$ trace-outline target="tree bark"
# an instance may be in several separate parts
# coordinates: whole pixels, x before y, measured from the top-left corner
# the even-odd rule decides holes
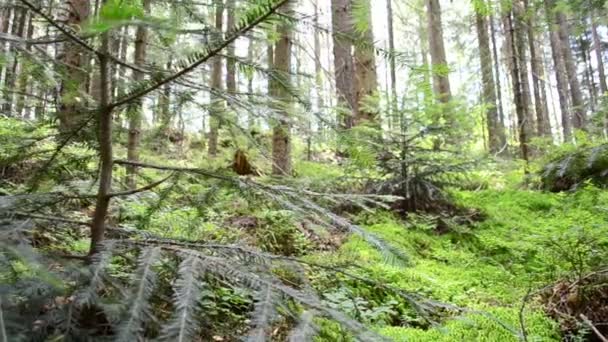
[[[139,98],[134,101],[129,119],[127,151],[127,158],[131,161],[139,161],[139,150],[142,121],[144,107],[142,98]],[[134,64],[143,68],[146,62],[148,35],[146,26],[138,26],[136,32],[134,52]],[[127,187],[134,190],[137,186],[137,169],[133,166],[127,166],[126,170],[127,176]],[[144,73],[134,69],[133,79],[136,84],[144,80]],[[148,15],[150,11],[150,0],[142,0],[143,14]]]
[[[235,55],[235,47],[234,42],[228,46],[227,51],[228,57],[226,61],[226,89],[229,95],[233,95],[237,92],[236,71],[236,66],[234,57]],[[226,0],[227,18],[227,25],[228,29],[232,29],[235,25],[235,0]]]
[[[389,61],[390,89],[391,94],[390,97],[390,115],[392,119],[391,121],[395,120],[398,110],[397,82],[396,77],[396,65],[395,50],[393,17],[392,0],[386,0],[388,40],[389,53],[391,54]]]
[[[4,82],[4,87],[7,91],[4,95],[4,103],[2,107],[3,112],[10,116],[19,116],[19,113],[14,113],[13,111],[14,93],[12,92],[15,88],[17,77],[18,79],[19,57],[16,47],[17,43],[11,43],[10,46],[13,53],[12,58],[12,62],[6,69],[6,74]],[[19,9],[15,8],[14,10],[15,16],[13,20],[11,32],[12,35],[18,37],[23,37],[27,21],[28,11],[24,8]]]
[[[565,63],[567,77],[570,88],[570,92],[572,103],[573,114],[572,119],[572,127],[579,129],[585,129],[586,123],[585,109],[580,84],[578,79],[577,70],[570,43],[570,29],[565,14],[559,11],[558,10],[556,17],[563,58]]]
[[[15,113],[17,117],[23,116],[24,118],[29,119],[30,117],[30,109],[25,107],[27,97],[25,94],[28,92],[29,74],[24,68],[23,63],[19,72],[18,83],[18,90],[15,107]],[[27,32],[25,36],[29,41],[33,36],[34,30],[33,19],[33,15],[30,15],[28,19]],[[31,44],[27,43],[25,47],[26,51],[31,51]],[[33,93],[34,86],[29,87]],[[23,114],[24,109],[27,111]]]
[[[354,64],[351,51],[352,47],[351,41],[353,32],[352,25],[352,7],[351,0],[332,0],[331,4],[332,10],[333,50],[333,58],[335,78],[339,112],[338,117],[338,121],[342,129],[347,129],[353,127],[353,119],[352,112],[356,110],[357,106],[353,77],[354,73]]]
[[[366,122],[377,123],[378,119],[377,117],[378,113],[366,102],[369,97],[373,96],[377,89],[377,76],[375,60],[374,45],[370,0],[359,0],[359,3],[362,7],[361,14],[365,14],[366,30],[357,34],[357,39],[360,43],[355,45],[354,60],[355,66],[356,96],[357,106],[355,112],[354,126]]]
[[[527,163],[529,160],[529,149],[528,142],[530,129],[527,121],[528,117],[528,107],[525,95],[528,86],[523,77],[525,74],[523,69],[522,62],[525,63],[525,42],[522,38],[524,30],[520,27],[521,21],[516,14],[517,9],[513,9],[508,13],[506,18],[507,26],[510,32],[509,37],[512,54],[511,71],[511,77],[513,85],[514,101],[516,109],[519,140],[520,146],[521,156]]]
[[[494,62],[494,67],[496,90],[498,111],[500,123],[504,135],[506,129],[505,122],[505,118],[503,105],[502,94],[502,89],[500,77],[500,61],[499,57],[497,44],[496,39],[496,30],[494,24],[494,19],[491,14],[489,18],[489,23],[491,34],[492,50]],[[507,143],[505,135],[505,144]]]
[[[479,48],[479,53],[481,70],[483,95],[483,100],[488,107],[486,114],[486,121],[488,133],[489,149],[491,153],[496,153],[502,150],[507,141],[504,133],[504,129],[501,124],[496,103],[496,93],[492,67],[492,60],[489,42],[487,17],[485,15],[485,1],[483,4],[484,8],[477,8],[475,12],[477,33]]]
[[[110,196],[112,185],[113,150],[112,141],[112,107],[110,106],[111,100],[111,67],[107,55],[109,52],[109,36],[107,32],[102,34],[101,43],[101,50],[103,53],[98,56],[99,64],[99,75],[98,124],[99,130],[98,135],[100,158],[100,168],[99,185],[97,195],[95,210],[91,226],[91,241],[89,255],[90,257],[99,251],[104,238],[106,227],[106,220],[111,197]]]
[[[210,128],[208,148],[208,155],[211,157],[215,157],[218,152],[218,137],[220,126],[221,116],[223,115],[224,105],[222,99],[220,98],[212,92],[210,96],[211,103],[210,110],[210,117],[209,124]],[[222,87],[222,56],[215,56],[212,60],[211,88],[215,91],[221,91]],[[222,0],[214,0],[215,14],[215,29],[217,33],[213,39],[220,40],[223,23],[223,15],[224,5]]]
[[[291,24],[287,22],[282,22],[279,26],[277,31],[280,37],[275,46],[273,59],[276,76],[271,83],[270,94],[273,99],[274,107],[278,118],[274,124],[272,140],[272,171],[273,175],[284,176],[288,176],[292,174],[291,155],[291,145],[290,122],[289,114],[290,108],[291,98],[289,89],[291,84],[291,77],[290,73],[291,65],[291,55],[293,34]],[[292,1],[288,1],[280,10],[284,14],[290,14]]]
[[[530,55],[533,90],[536,116],[536,121],[537,135],[543,137],[551,134],[551,130],[546,99],[546,93],[543,81],[544,75],[542,63],[542,56],[539,55],[537,51],[537,47],[542,50],[542,47],[536,39],[534,29],[534,22],[533,17],[537,14],[533,12],[529,12],[530,8],[527,0],[524,0],[524,8],[526,11],[526,22]]]
[[[598,67],[600,90],[602,94],[608,93],[608,86],[604,66],[601,42],[600,37],[598,33],[596,21],[592,19],[592,34],[597,63],[597,69]]]
[[[429,49],[431,57],[433,83],[433,87],[436,98],[443,103],[448,103],[451,99],[451,91],[448,73],[449,73],[444,43],[442,25],[440,4],[438,0],[426,0],[428,27],[428,31]]]
[[[62,73],[63,75],[60,93],[59,107],[57,111],[60,132],[69,132],[81,122],[84,105],[83,93],[86,93],[88,76],[85,67],[88,63],[88,57],[82,47],[68,39],[65,43],[64,47],[62,63],[66,66]],[[90,8],[88,0],[68,0],[68,6],[67,23],[75,32],[79,32],[84,23],[87,21],[90,15]]]

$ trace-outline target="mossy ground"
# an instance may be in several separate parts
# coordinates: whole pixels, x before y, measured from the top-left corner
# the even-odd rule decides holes
[[[313,257],[338,263],[356,260],[366,268],[365,276],[384,284],[419,293],[435,300],[489,313],[493,318],[478,314],[466,314],[445,319],[439,327],[422,329],[380,319],[371,321],[380,333],[396,341],[516,341],[520,339],[521,325],[519,317],[523,299],[529,291],[535,291],[561,278],[583,274],[601,264],[601,259],[608,255],[608,193],[590,186],[574,194],[556,194],[522,190],[506,190],[460,191],[452,193],[458,202],[467,207],[480,209],[486,216],[485,220],[468,227],[456,226],[447,234],[436,234],[428,218],[415,216],[403,221],[384,213],[369,215],[362,219],[367,228],[409,255],[411,259],[410,266],[402,267],[385,263],[381,254],[356,237],[352,237],[335,253],[317,255]],[[529,341],[560,341],[559,325],[544,314],[543,307],[532,295],[523,312],[525,328]],[[357,289],[352,289],[353,293],[362,293]]]

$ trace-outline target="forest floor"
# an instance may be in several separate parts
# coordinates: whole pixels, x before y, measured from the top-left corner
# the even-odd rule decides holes
[[[524,190],[489,190],[452,192],[458,203],[469,208],[476,208],[482,212],[484,220],[467,226],[452,224],[450,231],[437,231],[437,221],[430,216],[412,215],[404,222],[387,213],[364,215],[360,220],[368,230],[382,237],[392,245],[404,250],[411,257],[411,265],[405,268],[386,264],[378,252],[356,237],[352,237],[335,253],[323,253],[315,256],[318,260],[332,258],[337,261],[359,260],[360,265],[366,268],[365,275],[382,283],[425,295],[436,300],[479,311],[466,313],[449,318],[437,327],[428,329],[388,326],[381,320],[376,326],[381,333],[396,341],[514,341],[522,339],[522,327],[528,341],[557,341],[561,339],[560,325],[577,324],[562,318],[559,323],[549,316],[551,304],[549,298],[564,295],[559,293],[560,280],[583,277],[600,263],[608,245],[608,206],[608,195],[605,191],[590,187],[573,194],[558,194]],[[349,308],[346,299],[359,291],[346,287],[338,287],[331,298]],[[362,305],[356,311],[372,316],[377,308],[365,308],[370,295],[359,294]],[[397,302],[388,300],[380,307],[386,311],[397,310]],[[581,335],[587,334],[589,329],[582,329]],[[585,306],[582,299],[576,305]]]

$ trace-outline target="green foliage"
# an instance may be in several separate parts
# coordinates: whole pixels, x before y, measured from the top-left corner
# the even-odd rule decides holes
[[[595,142],[582,134],[578,136],[579,140],[578,145],[566,144],[554,149],[544,160],[542,168],[539,172],[543,189],[553,191],[563,191],[573,189],[583,185],[587,182],[603,187],[608,184],[608,144],[601,142]]]

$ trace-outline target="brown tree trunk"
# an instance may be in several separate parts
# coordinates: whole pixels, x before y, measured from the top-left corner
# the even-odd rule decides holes
[[[270,94],[275,104],[274,108],[278,117],[273,127],[272,146],[272,171],[273,175],[288,176],[292,174],[291,153],[291,140],[289,111],[291,100],[289,89],[291,82],[291,77],[290,73],[291,65],[291,55],[293,34],[291,24],[283,21],[279,26],[277,31],[280,37],[275,46],[274,53],[274,69],[276,72],[276,80],[274,77],[270,89]],[[292,3],[292,1],[288,1],[280,10],[283,13],[290,15]]]
[[[392,0],[386,0],[387,19],[388,31],[388,42],[389,52],[391,55],[389,58],[390,91],[390,116],[392,119],[391,121],[395,120],[398,110],[397,82],[396,79],[396,61],[395,50],[393,17]]]
[[[352,25],[352,7],[351,0],[332,0],[331,4],[332,10],[333,46],[333,60],[339,113],[338,117],[341,128],[346,129],[353,127],[353,117],[351,113],[357,108],[353,76],[354,74],[354,64],[351,51],[352,47],[351,41],[353,32]]]
[[[127,151],[127,158],[131,161],[139,161],[139,150],[141,130],[143,114],[143,98],[137,98],[132,106],[132,111],[129,117],[129,121]],[[146,26],[138,26],[136,32],[134,52],[134,64],[143,68],[146,62],[148,35]],[[137,187],[137,169],[133,166],[127,166],[126,170],[127,176],[127,187],[133,189]],[[133,76],[133,80],[138,83],[144,80],[144,73],[135,70]],[[148,15],[150,11],[150,0],[142,0],[143,14]]]
[[[357,104],[354,125],[358,125],[364,122],[378,122],[377,111],[373,110],[370,105],[366,105],[366,100],[376,92],[377,88],[377,77],[374,48],[374,40],[372,28],[372,21],[370,0],[359,0],[359,5],[363,7],[361,13],[366,15],[365,21],[367,25],[366,29],[356,36],[359,44],[355,44],[354,60],[355,66],[356,98]]]
[[[577,69],[572,52],[570,41],[570,28],[565,14],[558,11],[556,14],[558,29],[562,52],[562,56],[564,60],[569,84],[572,103],[573,114],[572,121],[572,127],[579,129],[585,129],[586,123],[586,118],[583,98],[577,73]]]
[[[451,97],[451,92],[448,71],[448,66],[444,44],[440,5],[438,0],[426,0],[427,15],[428,23],[428,31],[429,49],[431,57],[433,84],[434,92],[437,99],[441,102],[446,103],[450,101]]]
[[[4,82],[4,89],[7,90],[4,95],[4,103],[2,107],[2,112],[3,112],[10,116],[19,116],[19,113],[13,113],[13,103],[16,80],[18,78],[19,58],[16,47],[18,43],[10,43],[10,49],[12,52],[12,63],[9,64],[6,69],[6,74]],[[11,34],[18,37],[23,37],[24,35],[28,15],[28,11],[24,8],[18,9],[16,7],[14,11],[15,15],[12,25]]]
[[[83,93],[86,93],[88,76],[85,70],[88,63],[88,57],[82,47],[68,39],[64,44],[64,48],[62,62],[66,66],[62,73],[63,77],[60,92],[60,99],[57,114],[59,122],[59,128],[61,132],[70,132],[73,128],[78,126],[83,119],[82,116],[84,105]],[[89,0],[68,0],[68,10],[66,22],[74,31],[79,32],[81,28],[88,19],[90,14]]]
[[[526,22],[530,55],[533,90],[536,116],[536,121],[537,135],[543,137],[551,134],[551,130],[546,99],[546,91],[543,83],[544,73],[542,65],[542,56],[538,55],[537,48],[542,49],[535,37],[533,16],[534,17],[535,13],[529,13],[529,9],[528,0],[524,0],[524,7],[526,11]]]
[[[106,53],[99,55],[99,76],[98,123],[99,131],[98,135],[100,158],[100,168],[99,185],[97,195],[95,210],[91,226],[91,241],[89,255],[90,257],[99,251],[105,234],[107,213],[109,208],[112,183],[113,150],[112,143],[112,108],[110,107],[111,99],[111,67],[107,56],[104,54],[109,54],[109,37],[107,32],[102,35],[101,51]]]
[[[13,15],[13,8],[7,6],[7,7],[1,9],[0,16],[0,32],[4,34],[9,33],[10,23],[11,19]],[[8,42],[0,41],[0,51],[3,55],[7,56],[9,46]],[[6,77],[6,67],[4,63],[0,66],[0,79],[1,85],[4,81]]]
[[[24,118],[29,119],[30,115],[30,108],[25,108],[25,104],[27,97],[28,89],[29,77],[29,73],[24,68],[22,62],[21,70],[17,73],[19,74],[18,81],[18,86],[15,109],[15,113],[17,117],[23,116]],[[28,19],[27,32],[25,37],[29,40],[33,37],[34,29],[32,15],[30,15]],[[27,51],[31,51],[31,44],[27,43],[25,48]],[[34,87],[29,87],[33,93]],[[24,109],[27,111],[23,114]]]
[[[235,55],[235,49],[234,42],[228,46],[227,51],[228,57],[226,61],[226,89],[229,95],[233,95],[237,92],[236,71],[236,66],[234,57]],[[227,26],[230,31],[235,25],[235,0],[226,0],[227,18]]]
[[[502,93],[502,88],[500,78],[500,61],[499,57],[497,44],[496,39],[496,30],[494,24],[494,19],[491,14],[489,18],[489,23],[491,34],[492,49],[494,64],[495,82],[496,86],[497,104],[500,123],[504,135],[506,129],[505,122],[505,118],[503,106]],[[505,144],[507,143],[505,135]]]
[[[525,72],[524,74],[525,55],[525,41],[523,36],[524,28],[521,26],[522,22],[520,16],[513,12],[518,10],[514,8],[507,16],[506,20],[508,28],[510,32],[509,36],[512,55],[511,70],[511,77],[513,85],[514,101],[516,109],[519,140],[521,153],[521,157],[527,162],[529,161],[529,148],[528,143],[530,128],[529,130],[528,119],[529,99],[526,99],[526,89],[529,85],[524,80]]]
[[[218,139],[221,117],[223,115],[224,107],[223,100],[212,92],[210,96],[211,103],[210,110],[210,118],[209,123],[210,129],[208,147],[208,155],[211,157],[216,157],[218,150]],[[222,56],[215,56],[212,60],[211,88],[215,91],[221,91],[222,87]],[[223,14],[224,6],[222,0],[214,0],[215,14],[215,29],[219,32],[221,32],[223,24]],[[221,34],[217,34],[213,39],[221,40]]]
[[[566,69],[562,53],[561,42],[559,38],[559,34],[557,28],[554,24],[552,18],[553,9],[551,0],[545,0],[544,2],[547,19],[550,29],[550,40],[554,70],[557,86],[558,95],[560,104],[561,120],[562,132],[564,141],[567,142],[571,140],[572,134],[572,125],[570,117],[569,102],[568,79],[566,73]]]
[[[591,112],[595,112],[595,106],[597,102],[598,94],[597,88],[595,82],[594,71],[591,63],[589,49],[590,44],[588,40],[584,39],[582,35],[578,40],[578,44],[585,69],[584,80],[583,80],[586,85],[588,91],[590,108]]]
[[[479,52],[482,80],[483,100],[488,107],[486,114],[487,118],[486,120],[488,133],[489,149],[491,153],[496,153],[500,151],[506,143],[506,138],[504,133],[504,129],[501,124],[496,104],[496,95],[495,86],[492,68],[492,60],[489,42],[487,17],[485,15],[485,6],[487,6],[484,1],[483,8],[477,8],[475,12],[476,18],[476,25],[479,48]]]
[[[596,56],[598,72],[599,74],[599,78],[600,90],[602,94],[608,93],[608,86],[604,66],[601,42],[600,37],[597,30],[597,25],[596,21],[592,18],[592,33],[594,48]]]

